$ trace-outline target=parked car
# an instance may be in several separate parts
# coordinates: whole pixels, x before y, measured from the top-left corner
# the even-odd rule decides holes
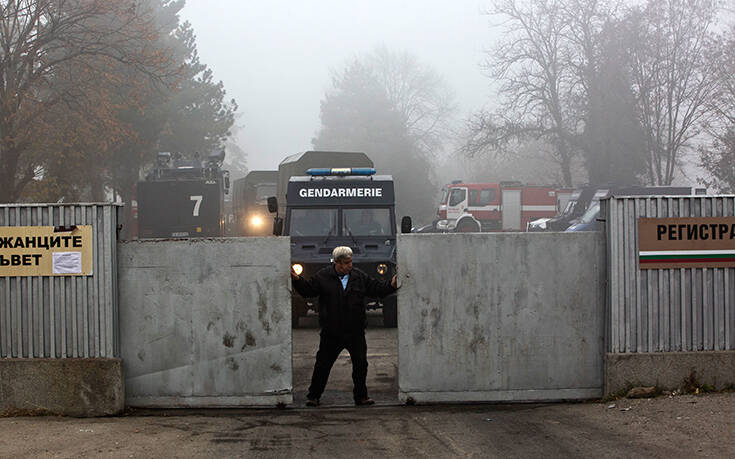
[[[572,192],[568,201],[560,214],[554,217],[537,219],[530,222],[527,230],[531,232],[546,231],[564,231],[571,225],[573,221],[581,217],[589,206],[592,199],[595,193],[599,187],[595,185],[583,185]]]
[[[604,229],[603,222],[599,220],[600,208],[600,200],[614,196],[670,196],[675,195],[679,196],[694,195],[706,195],[706,189],[697,187],[657,186],[646,187],[644,186],[630,186],[628,187],[616,187],[609,189],[600,189],[595,193],[589,206],[582,216],[572,222],[572,224],[565,230],[570,232],[583,231],[600,231]]]

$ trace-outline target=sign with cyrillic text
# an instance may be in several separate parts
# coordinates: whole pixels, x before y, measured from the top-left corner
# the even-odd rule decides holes
[[[735,217],[690,217],[688,218],[640,218],[638,223],[639,261],[640,269],[693,268],[716,268],[735,267]]]
[[[92,225],[73,227],[69,230],[55,231],[54,226],[0,226],[0,277],[29,276],[87,276],[92,275],[93,264],[92,235]]]

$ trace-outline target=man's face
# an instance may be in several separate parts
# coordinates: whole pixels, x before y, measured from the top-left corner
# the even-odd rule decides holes
[[[352,257],[348,258],[345,258],[339,261],[335,261],[335,270],[341,275],[348,274],[352,269]]]

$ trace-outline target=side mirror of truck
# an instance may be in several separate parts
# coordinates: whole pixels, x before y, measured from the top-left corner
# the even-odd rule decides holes
[[[274,218],[273,227],[273,234],[276,236],[281,236],[283,231],[283,219],[279,217],[275,217],[277,218]]]
[[[224,190],[225,194],[229,194],[230,184],[230,175],[229,171],[223,171],[224,183]]]
[[[410,216],[404,216],[401,221],[401,233],[411,233],[412,227],[412,220]]]
[[[268,209],[270,213],[274,213],[277,212],[278,208],[278,204],[276,196],[272,196],[267,198],[267,203]]]

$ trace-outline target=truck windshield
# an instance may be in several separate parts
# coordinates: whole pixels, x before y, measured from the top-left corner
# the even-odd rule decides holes
[[[257,185],[256,194],[256,200],[260,201],[265,200],[269,197],[276,196],[276,183],[265,183]]]
[[[375,208],[371,209],[343,209],[343,233],[355,236],[368,236],[391,235],[391,222],[389,209],[383,208]]]
[[[308,209],[290,209],[290,216],[289,234],[293,236],[325,236],[329,234],[336,235],[337,229],[337,209],[328,209],[310,208]]]
[[[567,204],[561,215],[572,215],[579,200],[581,193],[580,191],[574,191],[571,195]]]
[[[580,219],[581,223],[588,224],[594,222],[599,215],[600,207],[599,201],[594,201],[584,214]]]
[[[442,204],[446,204],[447,201],[448,191],[447,187],[443,187],[441,191],[441,197],[439,203]]]

